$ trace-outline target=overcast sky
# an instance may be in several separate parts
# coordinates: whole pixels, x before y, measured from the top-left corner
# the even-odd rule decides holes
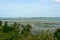
[[[60,0],[0,0],[0,17],[60,17]]]

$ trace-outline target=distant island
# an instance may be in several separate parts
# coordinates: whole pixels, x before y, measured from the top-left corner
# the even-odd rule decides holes
[[[20,17],[14,18],[4,17],[0,17],[0,20],[60,20],[60,17]]]

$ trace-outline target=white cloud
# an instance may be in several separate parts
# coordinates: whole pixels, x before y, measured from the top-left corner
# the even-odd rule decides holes
[[[56,2],[60,2],[60,0],[53,0]]]

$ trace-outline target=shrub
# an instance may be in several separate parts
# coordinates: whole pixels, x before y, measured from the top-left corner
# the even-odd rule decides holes
[[[0,26],[2,26],[2,21],[0,21]]]
[[[57,29],[55,33],[55,37],[59,40],[60,38],[60,29]]]
[[[9,27],[7,23],[9,22],[5,22],[3,27],[1,26],[3,30],[0,31],[0,40],[19,40],[19,34],[18,29],[13,26],[11,27],[10,25]]]

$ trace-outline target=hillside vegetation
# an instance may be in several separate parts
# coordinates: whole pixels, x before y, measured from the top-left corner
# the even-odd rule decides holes
[[[32,26],[28,24],[26,26],[18,24],[15,22],[14,22],[13,26],[9,26],[7,21],[3,24],[5,25],[2,25],[2,21],[0,21],[0,40],[60,40],[60,29],[57,29],[55,33],[51,33],[48,31],[44,31],[39,34],[33,34],[29,31],[32,29]],[[21,28],[19,27],[22,27],[22,30],[20,30]]]

